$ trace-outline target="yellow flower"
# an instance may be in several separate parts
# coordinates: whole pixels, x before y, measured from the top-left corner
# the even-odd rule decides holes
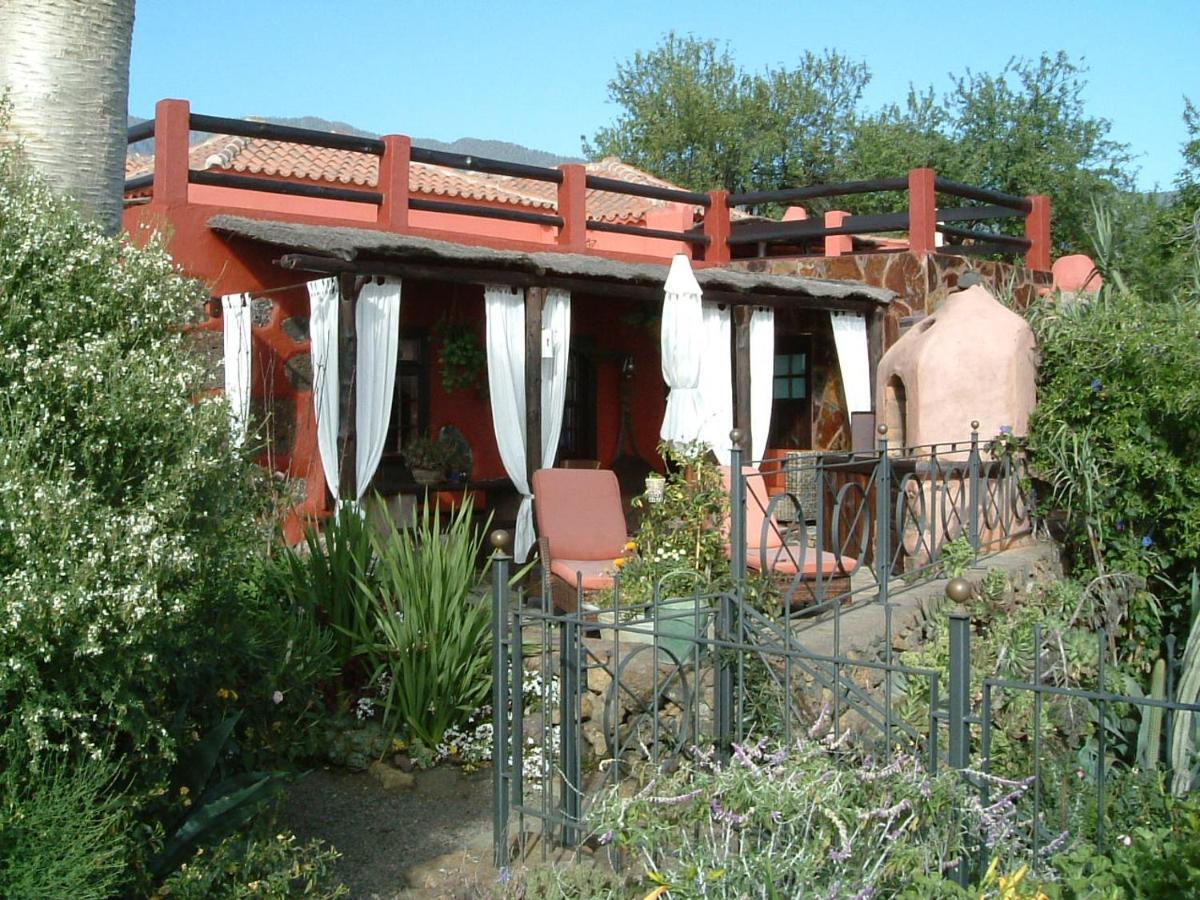
[[[621,557],[614,559],[613,564],[618,570],[624,567],[627,561],[625,557]]]
[[[190,793],[190,789],[186,786],[180,786],[179,792],[181,796],[186,796]]]
[[[629,540],[624,546],[624,550],[627,552],[632,552],[636,551],[637,547],[637,543],[633,540]]]

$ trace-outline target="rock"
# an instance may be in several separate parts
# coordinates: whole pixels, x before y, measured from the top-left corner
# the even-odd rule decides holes
[[[309,316],[293,316],[287,318],[282,321],[281,326],[284,333],[293,341],[298,343],[309,339]]]
[[[251,313],[252,325],[256,327],[263,328],[270,324],[273,315],[274,307],[273,303],[269,299],[263,298],[254,298],[251,303]]]
[[[413,775],[393,768],[384,762],[378,760],[371,763],[368,768],[368,773],[386,790],[396,790],[411,789],[415,783],[415,779]]]
[[[590,746],[593,752],[598,759],[602,759],[607,758],[609,754],[607,741],[600,727],[590,722],[583,724],[581,731],[584,738]]]
[[[393,756],[392,762],[393,766],[406,773],[412,772],[415,766],[412,760],[407,754],[402,753],[398,753]]]

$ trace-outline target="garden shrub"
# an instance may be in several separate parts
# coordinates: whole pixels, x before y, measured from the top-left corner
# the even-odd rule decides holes
[[[25,170],[14,150],[0,151],[0,659],[0,769],[31,779],[59,761],[79,784],[99,791],[92,807],[101,815],[110,801],[131,818],[129,852],[120,855],[120,883],[147,890],[146,864],[172,806],[171,768],[212,726],[238,710],[244,712],[229,768],[241,767],[251,731],[272,734],[281,723],[281,685],[308,677],[298,660],[314,672],[326,664],[304,621],[265,586],[259,561],[271,533],[264,476],[231,442],[226,402],[204,395],[200,363],[183,347],[182,321],[207,297],[203,286],[177,275],[161,240],[138,249],[123,237],[106,237]],[[43,803],[4,782],[3,804]],[[0,845],[0,871],[18,865],[16,843]],[[86,777],[94,763],[120,775],[101,785]],[[103,894],[107,876],[97,869],[95,889]]]
[[[1178,294],[1145,298],[1117,282],[1109,281],[1098,298],[1090,302],[1042,301],[1029,312],[1041,354],[1038,406],[1031,421],[1029,448],[1036,475],[1050,485],[1049,505],[1062,511],[1065,546],[1078,579],[1122,571],[1148,577],[1152,591],[1166,598],[1161,614],[1149,593],[1135,595],[1129,614],[1129,635],[1153,655],[1164,633],[1186,634],[1191,615],[1184,602],[1184,587],[1200,564],[1200,382],[1200,307]]]
[[[260,828],[246,835],[229,836],[211,849],[201,848],[164,883],[158,894],[178,900],[241,900],[249,897],[276,900],[297,897],[331,900],[346,895],[346,889],[336,881],[331,869],[338,857],[338,853],[318,840],[298,844],[294,836],[287,832],[269,833]]]
[[[126,883],[126,859],[131,843],[124,798],[119,791],[120,775],[116,765],[102,754],[98,759],[73,760],[64,753],[45,753],[34,756],[19,748],[0,773],[0,896],[11,898],[66,897],[85,899],[111,897]]]
[[[730,572],[724,549],[727,541],[724,524],[729,514],[729,497],[723,486],[720,469],[711,460],[711,450],[706,443],[682,444],[661,443],[658,451],[669,464],[661,502],[651,504],[643,497],[634,497],[631,505],[640,512],[639,525],[623,556],[614,562],[620,571],[621,604],[632,606],[649,604],[657,595],[677,596],[690,594],[694,589],[709,590],[712,583]],[[611,591],[597,592],[597,602],[603,606],[611,604]]]

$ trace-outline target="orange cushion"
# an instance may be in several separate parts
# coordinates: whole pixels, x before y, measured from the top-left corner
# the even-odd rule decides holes
[[[612,587],[614,583],[615,567],[612,559],[599,561],[587,560],[565,559],[554,557],[550,563],[550,571],[573,588],[581,581],[583,590],[595,590]]]
[[[548,538],[551,559],[602,560],[608,563],[622,554],[627,535],[617,478],[611,470],[541,469],[533,473],[534,507],[539,534]]]
[[[796,575],[801,548],[767,548],[765,555],[756,546],[747,549],[747,567],[758,571],[767,570],[781,574]],[[848,557],[840,557],[827,551],[821,551],[819,555],[820,575],[825,578],[847,575],[852,571],[857,563],[855,559]],[[818,571],[818,552],[812,548],[804,548],[802,576],[806,578],[815,578]]]

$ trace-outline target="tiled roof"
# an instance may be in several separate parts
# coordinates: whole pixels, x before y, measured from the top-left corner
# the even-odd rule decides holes
[[[193,170],[220,169],[241,174],[256,174],[370,188],[378,184],[378,157],[368,154],[253,138],[216,135],[190,147],[189,164]],[[472,172],[413,162],[410,169],[411,191],[432,196],[494,202],[553,211],[557,205],[557,185],[532,179]],[[631,224],[644,222],[647,212],[667,205],[662,201],[588,189],[587,194],[588,219]],[[626,181],[669,188],[675,186],[624,163],[614,156],[586,164],[587,173]],[[153,172],[153,156],[137,155],[126,159],[126,178]]]

